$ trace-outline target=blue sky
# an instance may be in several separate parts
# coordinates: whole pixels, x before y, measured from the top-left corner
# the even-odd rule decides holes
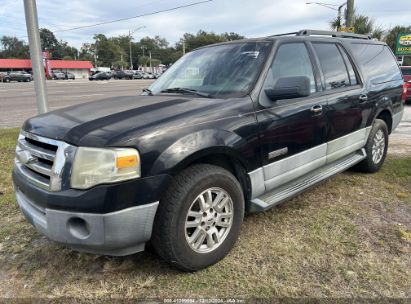
[[[129,29],[134,29],[143,25],[147,27],[134,33],[134,38],[138,40],[142,37],[159,35],[166,38],[170,43],[174,43],[186,32],[194,33],[201,29],[218,33],[225,32],[235,32],[250,37],[256,37],[308,28],[313,29],[329,29],[328,21],[337,15],[336,11],[315,5],[306,5],[306,0],[214,0],[214,1],[179,10],[91,28],[65,32],[56,32],[57,38],[68,41],[72,46],[80,47],[83,42],[91,42],[94,34],[101,33],[110,36],[128,33]],[[53,1],[37,0],[39,19],[40,26],[55,30],[59,30],[106,21],[133,16],[192,3],[199,0],[146,0],[132,1],[118,0],[114,1],[102,0],[57,0]],[[385,1],[381,0],[356,0],[357,11],[373,17],[384,29],[398,24],[405,25],[411,25],[411,5],[410,0]],[[26,35],[23,0],[0,0],[0,35],[14,35],[23,39]],[[328,3],[340,4],[344,1],[324,0]]]

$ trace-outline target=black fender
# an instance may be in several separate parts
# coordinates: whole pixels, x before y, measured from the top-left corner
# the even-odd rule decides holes
[[[214,154],[223,154],[229,157],[233,160],[237,161],[247,169],[247,163],[239,153],[238,151],[240,151],[247,146],[247,141],[235,133],[223,130],[207,129],[189,134],[181,138],[165,149],[155,161],[152,166],[149,175],[153,175],[165,173],[175,173],[184,168],[189,164],[203,157]]]

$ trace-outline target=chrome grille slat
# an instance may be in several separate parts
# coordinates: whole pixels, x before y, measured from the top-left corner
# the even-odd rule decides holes
[[[31,144],[24,139],[22,139],[18,141],[18,147],[23,150],[29,150],[32,155],[51,161],[54,161],[56,154],[54,151],[43,149],[45,148],[37,147]]]
[[[51,172],[52,167],[43,163],[39,162],[33,162],[26,165],[28,167],[34,171],[38,172],[39,173],[47,176],[51,176],[52,172],[52,170]]]
[[[17,163],[16,165],[17,167],[23,175],[27,177],[29,181],[41,188],[45,189],[49,189],[49,180],[48,180],[41,176],[35,175],[35,173],[31,171],[22,164],[21,163]]]
[[[62,189],[63,185],[63,172],[69,172],[69,170],[65,170],[67,156],[73,157],[76,148],[64,142],[40,136],[22,131],[18,139],[18,143],[16,149],[16,158],[15,165],[19,172],[27,178],[29,182],[41,188],[51,191],[58,191]]]

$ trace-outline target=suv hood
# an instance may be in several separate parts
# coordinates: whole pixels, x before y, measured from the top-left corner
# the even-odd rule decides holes
[[[118,97],[96,101],[49,112],[29,119],[23,124],[23,130],[38,135],[67,142],[74,145],[87,146],[107,146],[114,145],[118,142],[127,134],[141,134],[161,125],[165,127],[172,125],[174,121],[189,117],[197,116],[201,120],[208,118],[203,108],[213,107],[223,101],[216,99],[199,98],[192,96],[146,96]]]

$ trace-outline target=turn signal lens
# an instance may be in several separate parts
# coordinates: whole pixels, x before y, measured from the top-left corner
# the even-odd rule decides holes
[[[116,159],[116,167],[119,169],[127,168],[132,167],[136,167],[138,163],[137,156],[135,155],[131,156],[127,156],[119,157]]]

